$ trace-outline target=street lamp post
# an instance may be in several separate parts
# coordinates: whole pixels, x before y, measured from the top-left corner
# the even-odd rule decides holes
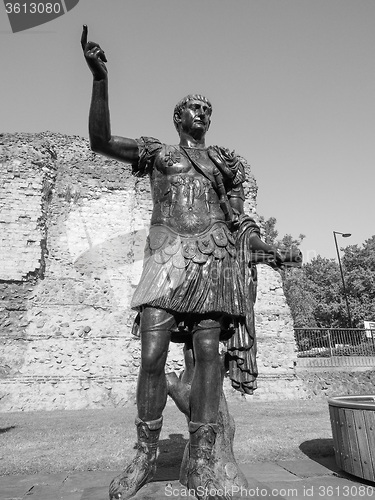
[[[333,231],[333,232],[335,243],[338,259],[340,270],[343,286],[344,295],[346,303],[347,310],[350,328],[352,328],[352,323],[350,310],[348,298],[345,283],[342,266],[337,241],[336,235],[339,234],[343,237],[346,238],[351,236],[351,233],[343,233],[335,231]]]

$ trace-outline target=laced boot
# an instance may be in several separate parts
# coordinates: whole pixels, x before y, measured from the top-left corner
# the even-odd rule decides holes
[[[216,462],[213,451],[217,434],[219,429],[219,424],[209,423],[189,422],[190,439],[189,452],[189,460],[187,468],[187,488],[195,491],[195,496],[200,500],[213,500],[226,498],[230,498],[223,480],[219,477],[215,466]]]
[[[163,419],[161,416],[159,419],[147,422],[137,418],[135,422],[137,427],[138,441],[136,446],[137,452],[135,456],[124,472],[112,480],[109,489],[109,496],[110,500],[125,500],[130,498],[135,495],[138,490],[145,484],[151,480],[156,471],[156,461],[158,454],[158,443]]]

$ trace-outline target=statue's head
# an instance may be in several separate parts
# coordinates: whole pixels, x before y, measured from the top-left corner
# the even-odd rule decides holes
[[[205,121],[205,128],[204,133],[208,130],[210,123],[210,119],[212,112],[212,106],[209,100],[205,97],[201,95],[197,94],[190,94],[179,101],[175,106],[174,111],[173,118],[174,124],[179,134],[180,134],[183,115],[183,113],[187,110],[193,115],[201,116],[201,119]]]

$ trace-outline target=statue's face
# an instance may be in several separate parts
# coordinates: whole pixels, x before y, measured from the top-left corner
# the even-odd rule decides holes
[[[180,115],[180,134],[182,130],[193,137],[202,137],[207,131],[210,125],[211,110],[208,105],[204,102],[199,100],[189,100],[186,104]]]

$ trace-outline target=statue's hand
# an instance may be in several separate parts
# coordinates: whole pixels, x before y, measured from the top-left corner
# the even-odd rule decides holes
[[[285,260],[285,255],[277,250],[275,250],[275,263],[278,268],[282,266]]]
[[[101,48],[99,44],[87,40],[88,33],[88,29],[87,25],[83,25],[83,29],[81,39],[81,44],[86,61],[93,75],[95,80],[101,80],[106,79],[108,74],[107,69],[105,63],[107,60],[104,52]]]

